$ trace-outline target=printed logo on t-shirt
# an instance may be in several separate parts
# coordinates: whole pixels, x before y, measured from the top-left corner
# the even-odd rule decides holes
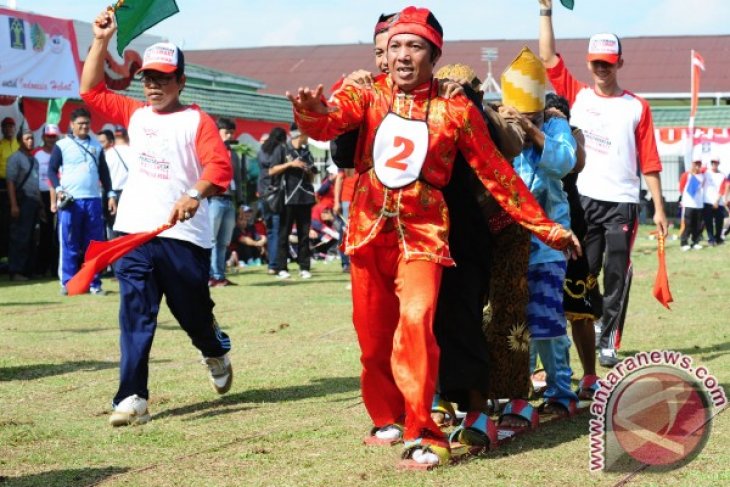
[[[142,153],[139,157],[141,172],[147,176],[159,179],[169,179],[169,171],[170,163],[166,161],[160,161],[153,155]]]
[[[140,171],[147,176],[158,179],[169,179],[170,164],[169,155],[173,153],[170,141],[163,131],[155,130],[144,130],[145,136],[139,155],[140,167]]]
[[[611,147],[611,140],[606,136],[588,131],[584,131],[585,147],[587,151],[592,151],[603,154],[609,154]]]

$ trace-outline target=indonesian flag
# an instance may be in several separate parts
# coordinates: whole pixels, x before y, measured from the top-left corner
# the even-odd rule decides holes
[[[658,268],[653,289],[653,295],[662,305],[668,309],[670,309],[669,304],[673,302],[673,298],[669,286],[666,264],[665,253],[665,241],[663,235],[659,234],[658,237],[658,246],[657,250],[658,262]]]
[[[93,277],[114,262],[135,248],[145,243],[171,227],[171,224],[165,224],[152,231],[127,235],[104,242],[95,241],[91,242],[85,254],[83,267],[65,284],[69,296],[87,293]]]
[[[705,70],[704,60],[700,54],[693,49],[691,52],[691,100],[690,123],[690,127],[694,127],[694,121],[697,109],[700,83],[700,72]]]

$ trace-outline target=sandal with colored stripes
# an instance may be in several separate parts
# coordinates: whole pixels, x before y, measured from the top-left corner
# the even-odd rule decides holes
[[[538,411],[527,401],[523,399],[512,399],[505,407],[499,417],[499,431],[511,431],[513,435],[505,434],[499,436],[512,436],[517,433],[530,429],[536,429],[539,424],[539,418]],[[515,425],[503,425],[505,418],[516,418],[527,423],[521,426]]]
[[[449,437],[450,442],[454,448],[463,445],[468,448],[468,453],[472,455],[483,453],[491,449],[496,448],[498,439],[497,428],[489,417],[484,413],[477,411],[468,412],[461,425],[453,431]]]
[[[456,415],[452,404],[442,398],[437,392],[434,396],[431,411],[431,416],[432,418],[439,428],[443,428],[453,426],[456,422]]]
[[[566,398],[550,398],[541,404],[538,408],[538,412],[565,418],[574,416],[577,412],[577,401]]]
[[[597,375],[585,375],[580,381],[576,393],[580,400],[592,400],[595,393],[600,387],[598,383],[600,379]]]
[[[410,470],[430,470],[437,467],[449,464],[451,456],[451,450],[444,436],[437,436],[433,434],[428,430],[424,430],[421,437],[410,441],[406,441],[398,468]]]

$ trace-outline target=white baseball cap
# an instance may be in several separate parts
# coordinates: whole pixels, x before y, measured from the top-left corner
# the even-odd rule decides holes
[[[184,72],[184,56],[181,50],[175,45],[171,43],[163,42],[154,44],[145,49],[143,57],[143,63],[142,67],[138,69],[137,73],[147,70],[158,71],[164,73],[172,73],[179,70]]]
[[[588,61],[604,61],[615,65],[619,60],[622,53],[620,40],[616,35],[608,33],[594,34],[590,39],[587,58]]]

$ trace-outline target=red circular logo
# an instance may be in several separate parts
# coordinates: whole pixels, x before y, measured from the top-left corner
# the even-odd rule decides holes
[[[612,395],[611,419],[616,440],[623,450],[634,459],[645,464],[666,466],[673,465],[692,458],[702,449],[709,433],[710,425],[709,421],[711,412],[707,397],[699,384],[683,371],[669,367],[660,366],[641,370],[623,379]]]

